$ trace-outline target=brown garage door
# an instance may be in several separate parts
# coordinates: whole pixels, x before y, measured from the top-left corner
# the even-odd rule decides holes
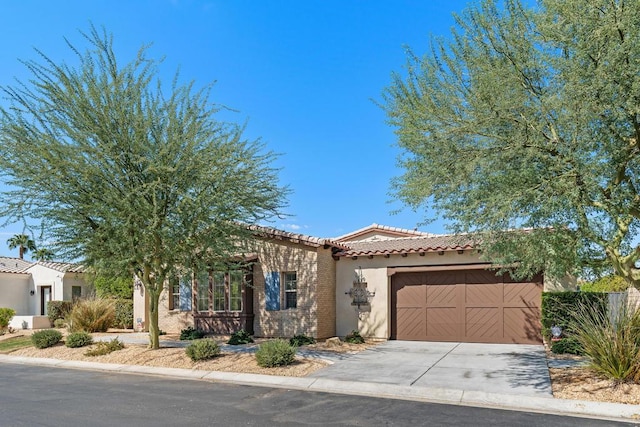
[[[529,282],[515,282],[508,274],[496,276],[494,272],[483,270],[462,270],[413,273],[397,273],[392,276],[392,339],[430,341],[452,341],[494,343],[541,343],[540,311],[542,284],[542,278],[538,277]]]

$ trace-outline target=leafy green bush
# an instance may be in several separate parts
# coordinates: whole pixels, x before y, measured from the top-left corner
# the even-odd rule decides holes
[[[118,338],[115,338],[109,341],[100,341],[96,343],[95,348],[88,350],[84,354],[87,356],[99,356],[108,354],[114,351],[120,350],[125,347],[123,342],[118,340]]]
[[[52,325],[58,319],[63,319],[67,317],[73,308],[74,303],[70,301],[49,301],[47,304],[47,309],[48,317]]]
[[[133,299],[114,299],[115,318],[112,327],[122,329],[133,329]]]
[[[571,326],[574,335],[584,350],[584,354],[588,359],[591,367],[596,371],[612,380],[620,382],[631,381],[640,382],[640,310],[636,311],[629,308],[625,301],[618,308],[615,313],[609,313],[594,309],[589,305],[581,304],[577,307],[573,322]]]
[[[295,359],[296,347],[291,346],[287,341],[280,339],[275,339],[277,340],[268,341],[260,345],[256,353],[256,360],[259,366],[270,368],[268,367],[284,366],[293,363]]]
[[[11,308],[0,308],[0,330],[4,330],[8,328],[8,326],[11,320],[15,314],[15,310]]]
[[[307,336],[303,334],[299,334],[301,335],[296,335],[289,340],[290,345],[296,347],[302,346],[304,345],[315,344],[316,340],[312,337]]]
[[[542,297],[541,313],[542,331],[545,338],[548,340],[552,337],[550,330],[552,326],[556,325],[562,328],[564,337],[570,337],[572,334],[571,325],[575,325],[574,319],[577,307],[581,305],[586,305],[592,307],[592,310],[604,313],[607,309],[608,301],[608,295],[603,293],[579,292],[543,292]]]
[[[93,342],[92,336],[86,332],[83,331],[79,332],[75,332],[68,335],[65,340],[65,345],[70,348],[77,348],[86,346],[92,344]]]
[[[186,328],[181,330],[180,336],[180,340],[195,340],[203,338],[206,334],[205,332],[194,328],[190,326]]]
[[[93,278],[93,284],[99,297],[103,298],[132,299],[133,295],[133,277],[125,275],[122,277],[117,277],[107,276],[99,274]]]
[[[61,329],[67,327],[65,319],[63,319],[59,318],[54,321],[54,327],[58,329]]]
[[[186,349],[186,354],[190,357],[192,361],[197,361],[210,359],[219,356],[221,351],[219,346],[214,340],[209,338],[197,340],[190,344]]]
[[[40,331],[34,332],[31,337],[32,342],[35,347],[39,349],[42,349],[54,346],[61,341],[62,337],[62,333],[57,330],[53,329],[46,329]]]
[[[345,342],[355,344],[361,344],[365,343],[365,340],[357,330],[353,330],[349,334],[345,336]]]
[[[584,354],[584,350],[578,339],[573,336],[571,337],[563,338],[557,341],[553,341],[550,348],[553,353],[560,354],[567,354],[582,355]]]
[[[591,282],[586,282],[580,286],[581,291],[586,292],[622,292],[626,290],[631,284],[621,276],[614,275],[610,275]]]
[[[232,335],[227,343],[227,344],[232,345],[240,345],[244,344],[253,343],[254,341],[250,334],[246,331],[246,330],[242,329],[232,334]]]
[[[90,332],[106,332],[110,326],[114,323],[115,315],[115,308],[113,300],[103,299],[89,299],[87,300],[80,300],[73,308],[71,312],[67,317],[67,321],[68,327],[71,332],[81,331]]]

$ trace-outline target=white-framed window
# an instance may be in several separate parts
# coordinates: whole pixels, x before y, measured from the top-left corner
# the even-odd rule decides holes
[[[214,311],[225,311],[225,285],[226,277],[225,273],[219,272],[213,272],[213,301]]]
[[[284,308],[287,309],[297,308],[297,274],[294,270],[294,272],[283,272],[284,292]]]
[[[242,271],[235,270],[228,273],[229,291],[229,311],[235,311],[239,312],[242,311],[242,284],[244,279],[244,275]]]

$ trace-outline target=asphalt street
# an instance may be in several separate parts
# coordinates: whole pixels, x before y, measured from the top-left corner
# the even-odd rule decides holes
[[[598,420],[492,409],[433,404],[399,400],[222,384],[203,381],[175,380],[150,376],[97,372],[2,363],[0,369],[0,426],[162,426],[166,425],[199,426],[278,425],[429,426],[464,425],[485,426],[607,426],[624,424]]]

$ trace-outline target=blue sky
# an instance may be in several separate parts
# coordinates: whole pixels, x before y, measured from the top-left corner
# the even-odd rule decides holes
[[[280,153],[281,181],[293,190],[287,211],[292,217],[272,223],[274,227],[322,237],[332,237],[375,223],[407,228],[416,228],[428,212],[413,212],[406,207],[398,214],[390,213],[403,206],[390,200],[390,179],[402,173],[395,164],[399,150],[394,146],[394,131],[386,124],[384,112],[374,102],[389,83],[391,71],[401,71],[405,60],[404,45],[419,53],[426,52],[431,34],[449,36],[453,21],[452,13],[462,11],[469,1],[407,0],[382,1],[328,0],[269,0],[185,1],[181,0],[113,1],[23,1],[0,4],[0,85],[12,84],[15,78],[26,80],[28,75],[18,59],[36,59],[35,46],[56,61],[74,61],[63,37],[84,48],[78,29],[87,31],[90,22],[113,33],[117,55],[122,64],[131,60],[141,45],[151,43],[150,56],[166,58],[161,68],[162,79],[168,83],[179,66],[182,80],[194,80],[199,87],[216,80],[211,100],[235,110],[221,114],[220,118],[247,124],[246,135],[249,139],[261,138],[271,150]],[[10,252],[5,243],[9,237],[22,231],[20,224],[0,229],[0,255],[16,256],[17,251]],[[447,232],[444,221],[437,221],[420,229],[438,233]]]

